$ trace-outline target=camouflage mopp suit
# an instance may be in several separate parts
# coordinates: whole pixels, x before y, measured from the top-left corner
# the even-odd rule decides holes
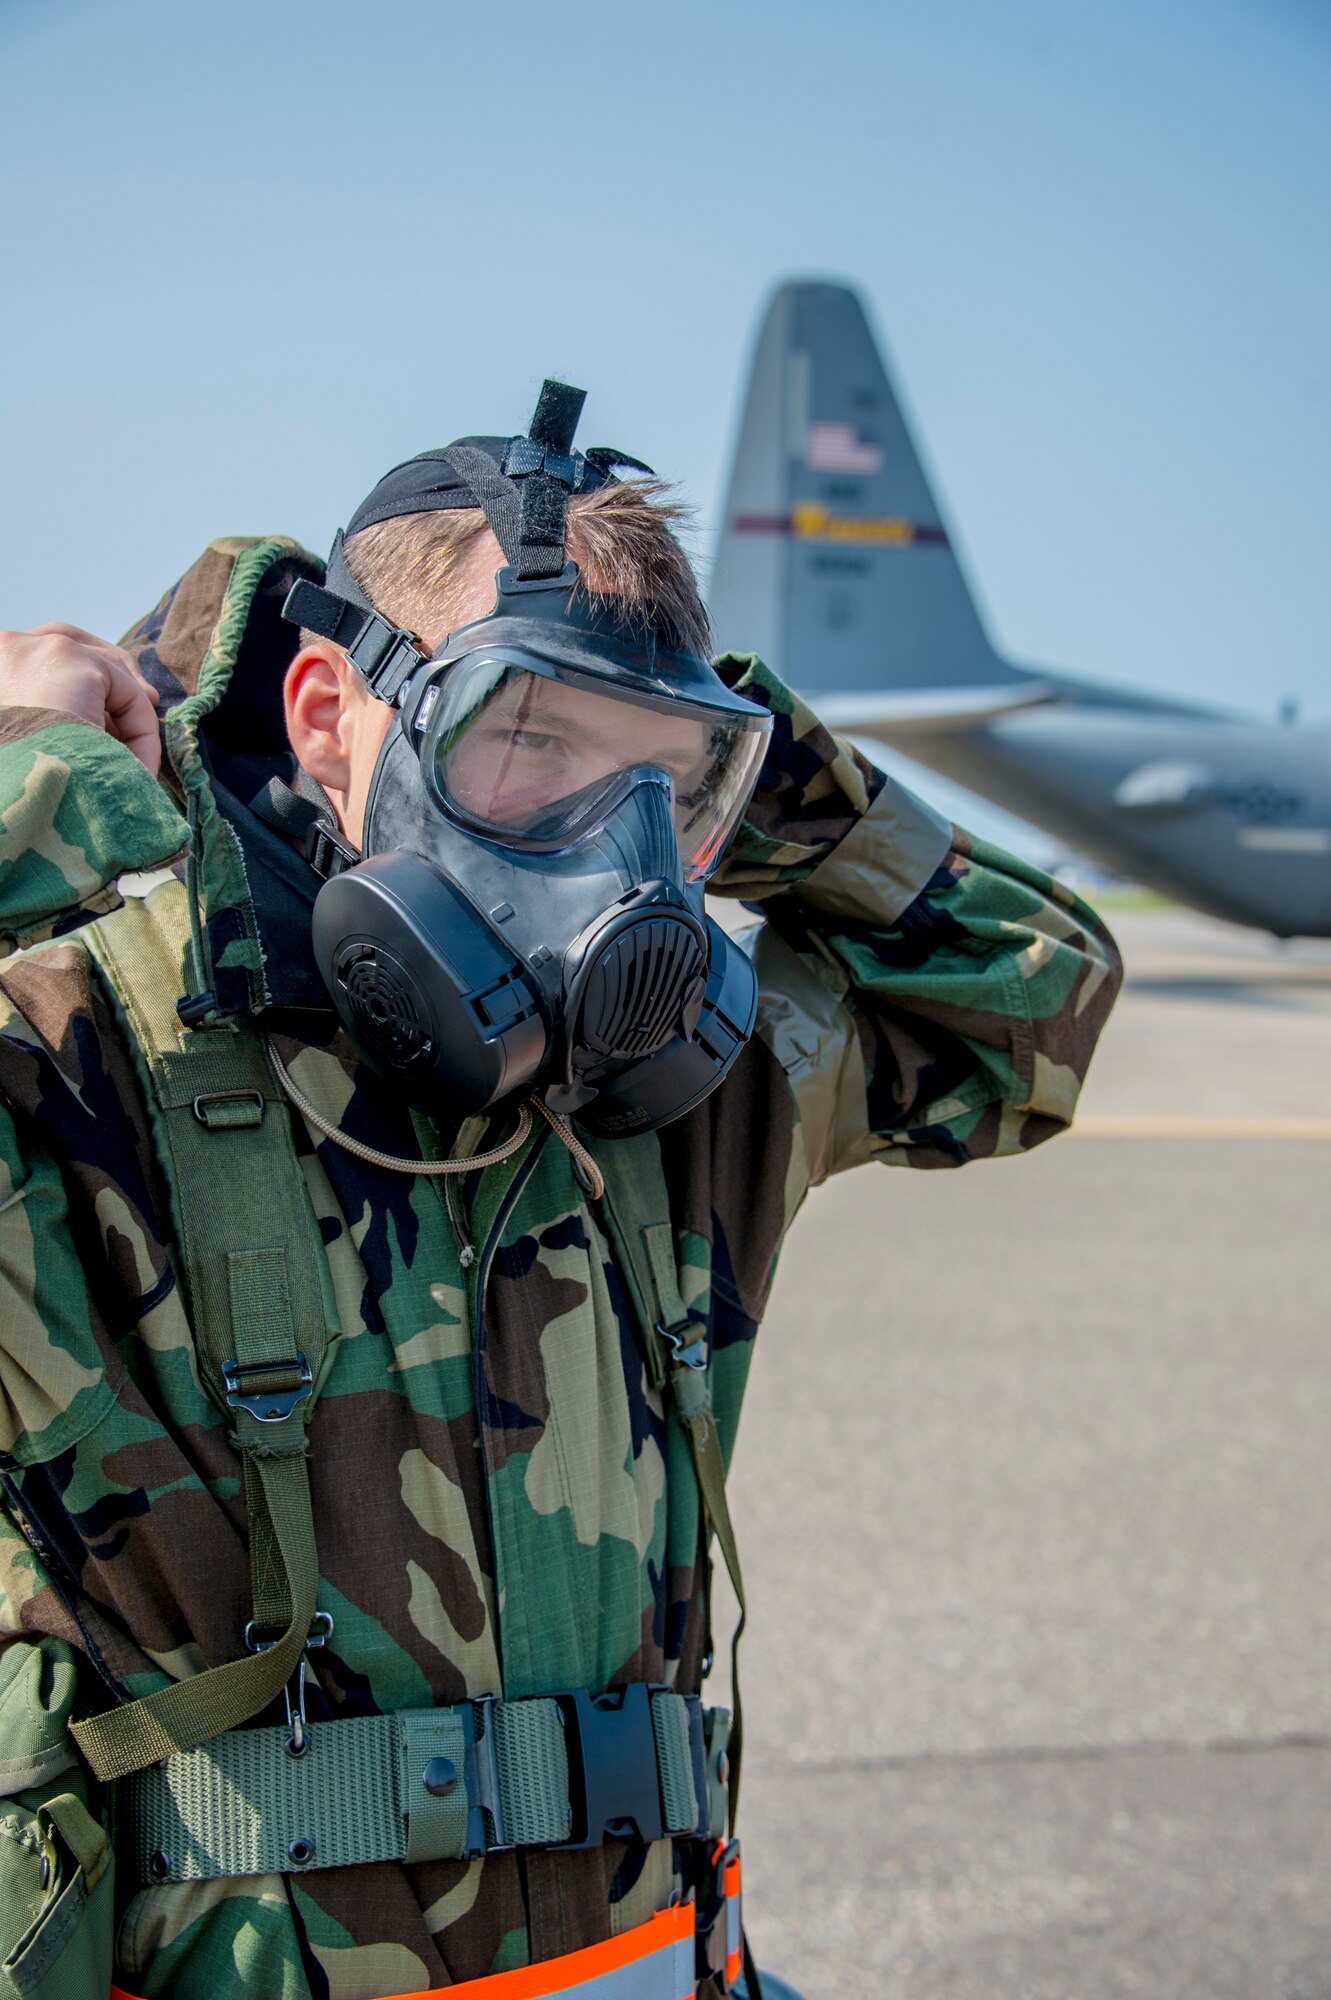
[[[0,1090],[0,1460],[4,1577],[0,1635],[0,1909],[5,1991],[79,1995],[50,1912],[78,1863],[66,1910],[91,1901],[107,1978],[141,1997],[357,2000],[445,1987],[596,1945],[667,1908],[688,1862],[672,1840],[143,1885],[108,1866],[103,1794],[72,1751],[66,1724],[237,1657],[250,1608],[245,1501],[225,1418],[202,1385],[176,1243],[175,1210],[138,1051],[88,940],[88,926],[182,865],[188,845],[220,1007],[256,1016],[300,1089],[342,1133],[384,1153],[417,1159],[460,1144],[387,1093],[338,1031],[309,953],[308,914],[318,882],[301,857],[244,810],[282,752],[280,603],[292,578],[320,567],[291,541],[217,542],[124,642],[159,692],[167,755],[159,783],[113,738],[58,711],[0,710]],[[653,1381],[602,1217],[549,1132],[451,1188],[357,1158],[290,1110],[319,1244],[332,1359],[307,1428],[322,1608],[334,1621],[330,1642],[311,1658],[311,1721],[642,1682],[697,1692],[708,1656],[706,1551],[696,1488]],[[713,886],[761,911],[748,939],[762,991],[757,1034],[720,1089],[658,1136],[683,1297],[707,1332],[712,1401],[727,1458],[783,1235],[811,1185],[862,1161],[931,1169],[1018,1153],[1065,1129],[1120,978],[1116,948],[1093,911],[1033,868],[955,830],[838,740],[756,659],[730,658],[721,671],[775,716],[772,745],[751,808]]]

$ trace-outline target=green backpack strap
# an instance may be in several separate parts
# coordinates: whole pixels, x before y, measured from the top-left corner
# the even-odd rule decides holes
[[[228,1417],[244,1464],[255,1625],[282,1632],[275,1643],[71,1727],[88,1765],[108,1782],[248,1721],[280,1693],[301,1661],[316,1611],[317,1559],[306,1458],[306,1421],[328,1341],[313,1224],[286,1107],[263,1040],[249,1021],[233,1017],[219,1026],[182,1028],[175,1001],[187,990],[188,907],[183,887],[171,877],[84,932],[149,1068],[155,1124],[172,1185],[184,1280],[204,1385]]]
[[[650,1379],[668,1393],[687,1437],[707,1526],[719,1544],[740,1610],[732,1641],[732,1722],[728,1747],[730,1831],[733,1835],[738,1803],[742,1734],[742,1714],[737,1651],[746,1620],[746,1603],[740,1563],[726,1492],[726,1470],[711,1402],[705,1325],[689,1313],[681,1297],[673,1226],[659,1143],[653,1134],[619,1138],[597,1146],[594,1157],[606,1183],[601,1210],[639,1321]]]

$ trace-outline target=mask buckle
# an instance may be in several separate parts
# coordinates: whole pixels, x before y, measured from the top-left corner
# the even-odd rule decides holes
[[[315,873],[325,880],[355,865],[361,858],[359,851],[333,826],[320,817],[311,822],[305,837],[304,844],[306,858]]]
[[[395,703],[408,678],[427,658],[414,643],[414,635],[389,623],[380,614],[303,577],[293,585],[283,604],[283,620],[316,632],[344,650],[373,693],[382,700]]]

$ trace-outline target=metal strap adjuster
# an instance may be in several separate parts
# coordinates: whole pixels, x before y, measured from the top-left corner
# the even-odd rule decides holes
[[[703,1369],[707,1364],[706,1323],[690,1316],[669,1327],[657,1321],[656,1331],[671,1351],[671,1358],[674,1363],[694,1369]]]
[[[261,1423],[279,1423],[289,1419],[297,1405],[312,1394],[313,1374],[304,1351],[299,1351],[294,1358],[272,1363],[242,1365],[234,1359],[224,1362],[221,1369],[227,1405],[234,1409],[243,1409]],[[298,1378],[294,1383],[290,1379],[293,1374]]]
[[[322,1649],[334,1631],[334,1620],[329,1612],[316,1612],[291,1681],[283,1689],[289,1734],[286,1749],[291,1757],[298,1759],[305,1755],[309,1747],[306,1731],[306,1699],[307,1657],[310,1652]],[[252,1619],[245,1625],[243,1637],[247,1650],[257,1654],[269,1650],[280,1634],[270,1638],[259,1636],[263,1629]],[[296,1699],[293,1705],[292,1690],[293,1681],[296,1689]]]
[[[465,1780],[468,1803],[465,1858],[472,1859],[491,1853],[509,1851],[516,1844],[509,1840],[504,1816],[494,1729],[495,1696],[484,1696],[471,1700],[474,1731],[465,1748]]]

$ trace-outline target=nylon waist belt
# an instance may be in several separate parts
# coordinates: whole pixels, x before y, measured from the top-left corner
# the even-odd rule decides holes
[[[391,1860],[410,1863],[473,1857],[518,1847],[592,1847],[609,1838],[706,1837],[717,1812],[707,1763],[714,1728],[705,1726],[701,1702],[662,1687],[638,1684],[594,1698],[582,1691],[513,1701],[488,1696],[449,1707],[308,1724],[303,1753],[294,1756],[285,1726],[233,1730],[117,1782],[115,1836],[121,1863],[144,1884],[303,1871]]]
[[[452,1985],[400,1996],[400,2000],[554,2000],[554,1995],[579,1996],[579,2000],[693,2000],[696,1990],[694,1962],[694,1906],[687,1903],[664,1910],[647,1922],[600,1944],[538,1964]],[[113,1985],[108,2000],[133,2000],[133,1996]]]

